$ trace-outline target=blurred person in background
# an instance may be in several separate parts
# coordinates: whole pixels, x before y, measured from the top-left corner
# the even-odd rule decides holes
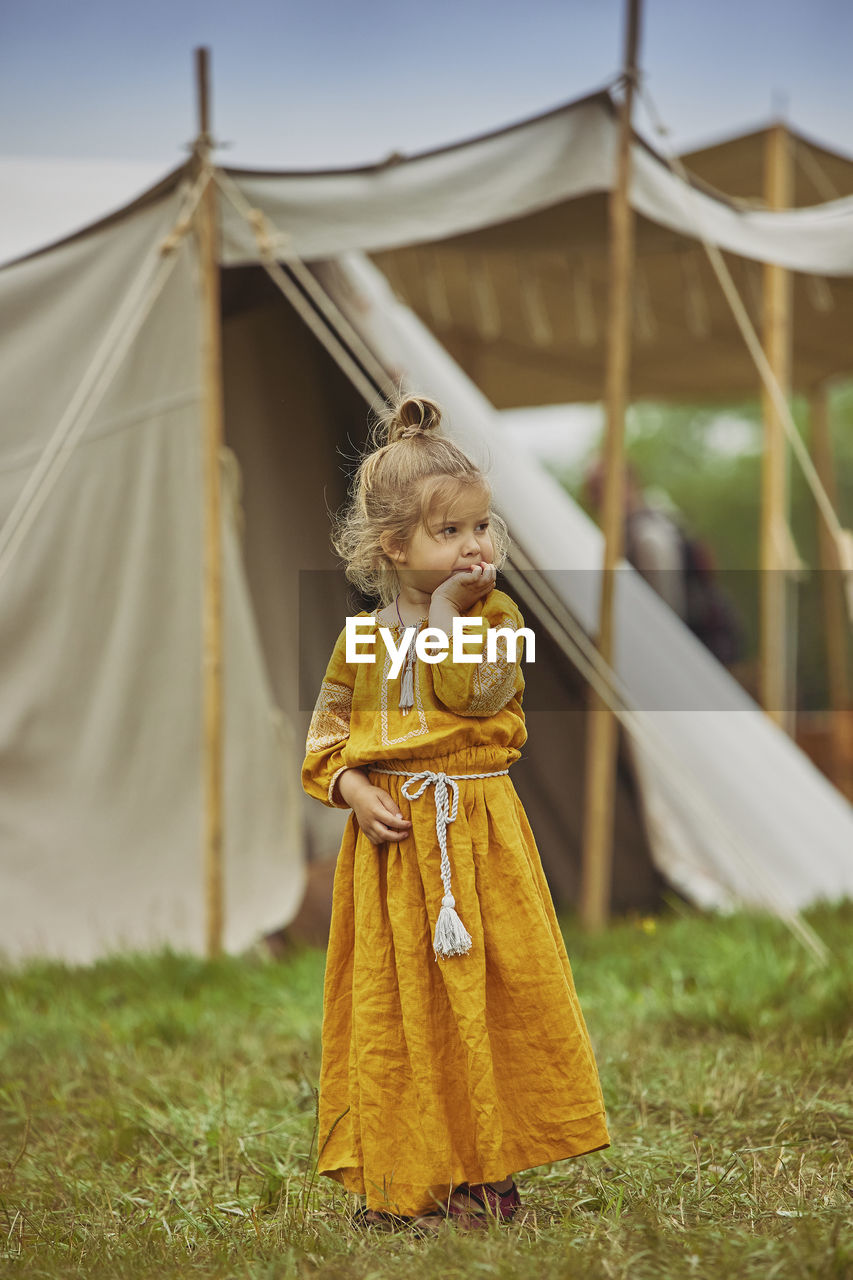
[[[624,489],[624,556],[719,661],[729,667],[738,662],[743,655],[743,629],[731,601],[721,586],[713,553],[705,541],[688,534],[669,503],[668,511],[659,498],[652,499],[644,489],[635,468],[626,462]],[[604,497],[605,465],[598,457],[589,466],[584,479],[584,498],[599,520]]]

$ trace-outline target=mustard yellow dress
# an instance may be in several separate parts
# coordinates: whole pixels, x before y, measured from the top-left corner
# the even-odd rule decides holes
[[[337,862],[325,980],[319,1108],[319,1171],[365,1197],[367,1206],[409,1216],[434,1207],[455,1184],[501,1180],[519,1170],[603,1148],[609,1144],[598,1072],[532,830],[508,774],[458,781],[456,818],[445,825],[456,911],[471,937],[470,951],[437,959],[432,943],[443,894],[436,820],[436,783],[376,772],[376,768],[451,776],[508,770],[526,739],[522,670],[500,638],[493,663],[414,662],[413,706],[405,716],[399,706],[401,676],[389,681],[390,658],[374,624],[376,662],[348,665],[343,630],[332,654],[310,724],[302,780],[306,791],[326,804],[346,808],[334,786],[346,767],[366,767],[371,783],[387,790],[413,828],[401,841],[373,845],[350,813]],[[480,628],[525,625],[512,598],[495,588],[464,615],[481,619]],[[399,645],[403,628],[391,628]]]

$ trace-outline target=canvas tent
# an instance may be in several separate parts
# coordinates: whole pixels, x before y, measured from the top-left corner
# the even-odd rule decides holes
[[[548,206],[433,242],[385,250],[372,256],[400,296],[412,307],[497,408],[601,399],[606,355],[608,252],[607,188],[576,183],[560,192]],[[706,220],[709,230],[717,219],[686,199],[678,226],[661,226],[659,209],[637,203],[631,393],[634,398],[710,401],[757,393],[756,370],[695,232]],[[848,335],[853,324],[853,280],[812,265],[794,276],[793,387],[802,391],[852,369]],[[767,130],[759,130],[680,157],[701,190],[714,191],[722,207],[759,210]],[[799,208],[853,196],[853,162],[789,131],[794,178],[793,207]],[[725,257],[755,326],[761,329],[761,259],[733,252]],[[608,96],[600,95],[569,110],[589,116],[602,129],[613,109]],[[652,161],[646,148],[636,147],[640,182]]]
[[[0,550],[6,689],[0,714],[3,771],[2,946],[8,955],[50,954],[86,961],[117,945],[202,948],[200,729],[200,309],[192,212],[202,184],[183,168],[103,224],[0,270],[0,383],[4,396]],[[571,190],[605,190],[612,167],[612,114],[595,98],[492,137],[389,168],[316,175],[226,173],[220,188],[226,433],[240,467],[223,461],[232,496],[224,518],[226,632],[226,948],[236,951],[292,915],[300,897],[305,849],[333,847],[341,817],[296,794],[310,689],[316,689],[334,636],[353,603],[329,555],[327,515],[345,496],[340,450],[351,455],[365,432],[365,386],[405,373],[443,398],[460,442],[491,464],[496,499],[515,537],[514,583],[528,620],[544,637],[544,661],[530,681],[530,752],[514,773],[558,898],[570,898],[575,884],[582,745],[580,683],[565,652],[595,628],[599,534],[559,489],[503,440],[492,408],[361,254],[547,210]],[[755,901],[789,913],[807,901],[851,892],[850,808],[724,674],[640,580],[627,569],[619,600],[616,668],[664,808],[650,813],[623,777],[617,816],[616,907],[651,905],[660,889],[647,838],[671,879],[699,902]],[[741,213],[703,193],[701,212],[727,247],[829,275],[853,271],[853,203],[842,201],[803,216]],[[685,193],[649,151],[639,148],[634,200],[665,229],[686,228]],[[290,265],[284,299],[258,264],[291,254],[313,264],[310,278]]]

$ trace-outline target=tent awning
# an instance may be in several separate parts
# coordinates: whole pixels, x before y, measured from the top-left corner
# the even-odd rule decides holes
[[[354,248],[369,252],[393,286],[497,407],[600,400],[605,377],[608,275],[608,197],[614,171],[617,123],[609,95],[597,94],[522,124],[451,148],[364,170],[311,174],[264,174],[230,171],[245,196],[275,227],[281,247],[307,259],[331,257]],[[849,371],[853,300],[853,162],[797,138],[795,160],[798,199],[840,197],[818,206],[773,213],[714,191],[708,182],[729,182],[733,197],[758,196],[761,187],[763,133],[711,147],[691,158],[698,180],[688,187],[640,138],[634,142],[632,202],[637,213],[631,394],[634,398],[726,400],[755,394],[758,377],[702,246],[697,231],[727,250],[729,267],[755,327],[760,331],[762,262],[772,260],[794,269],[793,383],[800,391]],[[252,232],[228,205],[225,211],[225,256],[228,263],[253,259],[256,249]]]
[[[534,119],[456,146],[360,170],[281,174],[228,170],[250,202],[265,214],[294,253],[306,260],[329,258],[351,250],[374,252],[451,238],[517,221],[611,189],[614,174],[618,124],[610,96],[597,94]],[[837,200],[816,208],[778,213],[739,209],[733,202],[682,182],[653,150],[635,137],[631,199],[636,212],[677,237],[693,238],[699,224],[708,238],[731,252],[761,261],[773,261],[795,270],[840,276],[853,275],[853,198]],[[240,221],[227,217],[224,250],[226,263],[250,260],[255,254]],[[544,221],[553,234],[544,241],[536,223],[537,247],[560,250],[575,241],[570,224],[556,214]],[[678,242],[661,233],[659,247],[671,247]]]

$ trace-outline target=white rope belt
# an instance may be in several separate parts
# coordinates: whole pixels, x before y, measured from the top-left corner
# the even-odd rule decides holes
[[[444,893],[434,935],[435,958],[466,954],[471,949],[472,939],[455,910],[455,901],[451,888],[451,870],[447,847],[447,826],[457,819],[459,792],[457,780],[468,779],[484,779],[508,774],[508,769],[484,773],[449,775],[441,771],[434,772],[429,770],[418,772],[390,770],[368,766],[370,771],[391,776],[402,776],[407,778],[400,791],[410,802],[420,797],[429,785],[434,785],[434,797],[436,813],[436,832],[441,853],[441,876]],[[407,789],[420,780],[420,786],[412,793]]]

